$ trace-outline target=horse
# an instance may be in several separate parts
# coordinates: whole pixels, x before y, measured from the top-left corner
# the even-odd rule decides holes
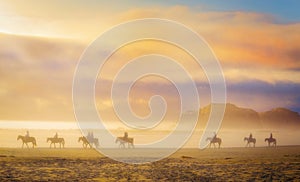
[[[244,141],[247,141],[247,143],[245,147],[249,147],[248,146],[250,147],[250,143],[253,143],[253,147],[255,147],[256,141],[256,139],[254,138],[250,138],[246,137],[245,136]]]
[[[215,137],[216,138],[209,137],[205,140],[210,142],[209,147],[210,148],[211,148],[211,144],[214,144],[214,149],[216,147],[215,144],[216,143],[218,143],[218,148],[220,148],[222,142],[221,138]]]
[[[17,138],[17,140],[21,139],[23,143],[22,142],[22,147],[23,149],[25,143],[27,147],[28,148],[29,148],[28,143],[32,143],[32,148],[34,148],[34,146],[37,146],[36,139],[34,137],[30,137],[19,135]]]
[[[82,141],[83,142],[82,146],[83,144],[83,148],[87,148],[88,144],[89,145],[91,149],[92,147],[92,146],[89,142],[86,137],[82,136],[83,137],[79,137],[78,142]]]
[[[274,138],[265,138],[265,143],[267,140],[269,148],[271,145],[269,144],[273,143],[272,147],[273,146],[276,147],[277,143],[276,139]]]
[[[99,142],[98,138],[91,138],[89,139],[88,140],[91,145],[93,145],[94,144],[97,149],[99,146]]]
[[[52,144],[54,144],[54,148],[56,148],[56,143],[59,143],[60,147],[60,149],[62,145],[64,149],[65,142],[64,138],[47,138],[47,144],[50,140],[50,149],[52,146]]]
[[[125,144],[127,143],[128,144],[128,148],[132,147],[133,149],[134,147],[134,138],[117,137],[115,141],[115,143],[119,143],[117,142],[121,143],[119,144],[119,148],[125,148]]]
[[[98,138],[90,138],[88,139],[87,137],[81,136],[83,137],[79,137],[78,142],[82,141],[83,143],[83,148],[87,148],[89,145],[91,149],[93,145],[94,144],[97,149],[99,146],[99,142]]]

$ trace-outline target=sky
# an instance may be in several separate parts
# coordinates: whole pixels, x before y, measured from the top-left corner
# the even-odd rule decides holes
[[[88,1],[56,0],[46,2],[34,0],[22,1],[13,0],[0,2],[0,120],[61,121],[74,121],[74,116],[72,102],[72,83],[77,64],[85,48],[103,32],[120,23],[136,19],[147,18],[159,18],[168,19],[182,23],[202,36],[210,46],[219,60],[224,73],[227,89],[227,101],[242,107],[252,108],[258,111],[265,111],[278,107],[284,107],[300,113],[300,13],[298,9],[300,2],[295,0],[281,1],[256,1],[241,2],[236,0],[228,1],[142,1],[102,1],[92,0]],[[140,41],[124,47],[112,55],[99,76],[103,78],[96,83],[96,101],[99,112],[104,112],[104,118],[115,119],[109,94],[114,74],[133,58],[147,54],[156,53],[166,55],[178,61],[190,72],[194,79],[200,96],[201,107],[210,103],[210,94],[207,79],[199,66],[195,65],[191,56],[174,46],[162,42],[146,41]],[[148,101],[153,94],[161,94],[166,98],[170,111],[166,113],[166,118],[172,119],[175,111],[179,108],[178,94],[170,82],[160,78],[148,77],[134,85],[130,99],[133,110],[138,114],[144,116],[149,115]],[[166,73],[175,71],[166,68]]]

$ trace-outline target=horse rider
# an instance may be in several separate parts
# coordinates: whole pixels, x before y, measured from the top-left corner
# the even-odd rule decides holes
[[[128,137],[128,133],[126,131],[124,134],[124,139],[127,139]]]
[[[217,134],[214,132],[213,140],[215,140],[217,138]]]
[[[29,138],[30,137],[29,132],[27,129],[25,136],[25,137]]]
[[[94,139],[94,135],[92,131],[90,134],[91,139]]]
[[[54,138],[58,139],[56,138],[58,138],[58,133],[56,131],[56,135],[55,133]]]
[[[270,139],[273,139],[273,136],[271,132],[270,135]]]
[[[88,132],[87,139],[89,140],[94,139],[94,137],[93,132]]]
[[[252,133],[250,133],[249,139],[252,139]]]

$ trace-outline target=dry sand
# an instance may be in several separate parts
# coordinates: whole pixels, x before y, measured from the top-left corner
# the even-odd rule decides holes
[[[30,149],[0,148],[0,181],[56,181],[58,180],[69,181],[165,181],[252,181],[256,180],[263,181],[300,181],[300,147],[296,146],[292,147],[262,148],[234,148],[212,149],[201,150],[195,149],[184,149],[180,150],[168,158],[155,162],[141,165],[135,164],[126,164],[115,161],[101,155],[93,149],[48,149],[44,148]],[[126,150],[136,150],[134,149],[123,149]]]

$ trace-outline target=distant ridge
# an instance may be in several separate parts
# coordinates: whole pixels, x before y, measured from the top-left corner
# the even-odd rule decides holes
[[[239,107],[230,103],[226,104],[225,114],[222,123],[222,128],[231,129],[247,128],[252,129],[300,129],[300,117],[299,113],[290,110],[286,108],[275,108],[269,111],[263,112],[258,112],[252,109]],[[200,109],[199,116],[201,122],[207,121],[210,113],[211,104]]]

